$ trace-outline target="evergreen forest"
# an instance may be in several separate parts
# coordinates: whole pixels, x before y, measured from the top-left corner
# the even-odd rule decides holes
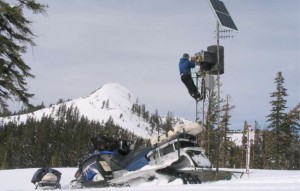
[[[79,115],[79,110],[75,107],[67,108],[63,103],[56,113],[55,117],[44,116],[39,120],[28,118],[25,123],[18,124],[14,122],[11,122],[0,127],[0,169],[21,168],[28,168],[48,166],[55,167],[70,167],[78,166],[80,162],[87,157],[89,153],[93,152],[93,146],[91,142],[92,138],[98,135],[104,136],[116,140],[122,139],[135,141],[135,147],[145,146],[150,143],[143,139],[143,138],[135,136],[134,133],[124,129],[114,124],[113,119],[109,118],[106,122],[98,122],[89,120],[85,117]]]

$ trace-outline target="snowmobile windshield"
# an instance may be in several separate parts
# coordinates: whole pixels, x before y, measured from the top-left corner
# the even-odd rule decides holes
[[[195,166],[200,167],[210,167],[211,165],[209,161],[205,155],[202,151],[190,150],[186,151],[186,153],[190,156],[193,161]]]
[[[94,176],[99,173],[97,166],[96,161],[92,161],[94,162],[88,164],[88,165],[84,167],[82,171],[84,179],[86,180],[90,180],[93,179]]]
[[[186,141],[180,141],[179,144],[180,142],[179,147],[180,148],[193,147],[197,147],[198,145],[192,142]],[[178,144],[175,143],[175,146],[177,150],[178,148]]]
[[[205,156],[202,151],[189,150],[188,152],[187,150],[187,154],[191,157],[195,156],[196,155],[202,155],[204,158]]]

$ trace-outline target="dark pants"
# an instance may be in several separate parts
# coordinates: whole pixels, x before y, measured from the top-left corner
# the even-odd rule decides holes
[[[183,74],[182,76],[181,74],[181,79],[183,83],[184,83],[187,88],[189,93],[192,97],[196,99],[201,97],[200,92],[199,94],[198,89],[195,85],[193,80],[190,74]]]

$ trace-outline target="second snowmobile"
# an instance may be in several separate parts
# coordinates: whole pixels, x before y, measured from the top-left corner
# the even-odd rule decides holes
[[[38,169],[34,174],[31,180],[32,183],[35,184],[36,188],[34,189],[45,190],[49,190],[60,189],[61,187],[60,182],[61,176],[61,172],[60,172],[57,170],[50,168],[43,167],[45,168]]]

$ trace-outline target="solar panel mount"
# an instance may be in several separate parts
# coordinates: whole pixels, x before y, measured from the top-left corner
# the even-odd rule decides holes
[[[234,22],[225,6],[225,5],[222,1],[218,0],[209,0],[211,6],[214,11],[214,12],[219,24],[223,27],[233,30],[238,31],[238,30]]]

